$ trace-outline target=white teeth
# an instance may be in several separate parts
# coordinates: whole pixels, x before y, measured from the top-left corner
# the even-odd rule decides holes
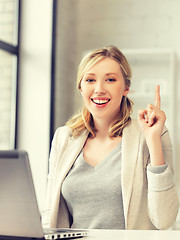
[[[95,99],[93,99],[93,102],[97,104],[104,104],[108,102],[109,100]]]

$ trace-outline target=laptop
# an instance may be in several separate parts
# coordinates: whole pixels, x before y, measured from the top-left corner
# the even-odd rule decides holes
[[[29,160],[27,152],[23,151],[15,150],[8,151],[0,151],[0,239],[19,239],[17,240],[24,239],[64,239],[77,238],[87,236],[87,230],[65,229],[49,229],[43,230],[41,223],[41,218],[38,207],[33,181]]]

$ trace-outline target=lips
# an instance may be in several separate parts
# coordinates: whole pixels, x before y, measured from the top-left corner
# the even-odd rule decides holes
[[[99,105],[104,105],[106,104],[111,100],[106,98],[107,99],[93,98],[92,97],[91,101],[96,104]]]

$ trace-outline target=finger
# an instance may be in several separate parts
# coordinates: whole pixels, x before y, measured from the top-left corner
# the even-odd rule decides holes
[[[139,119],[146,119],[147,114],[147,110],[143,109],[139,109],[138,114]]]
[[[146,110],[147,111],[146,113],[146,117],[145,120],[146,118],[146,122],[149,122],[149,118],[154,108],[155,107],[151,104],[148,104]]]
[[[160,90],[160,85],[157,85],[155,91],[155,106],[159,108],[160,108],[161,103]]]
[[[156,122],[156,114],[154,110],[150,115],[149,118],[148,125],[151,126]]]

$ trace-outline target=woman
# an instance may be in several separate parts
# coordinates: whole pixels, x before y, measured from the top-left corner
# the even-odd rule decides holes
[[[138,122],[130,118],[132,103],[127,96],[131,81],[131,69],[124,55],[115,46],[109,46],[94,51],[85,56],[80,64],[77,79],[77,84],[83,98],[85,106],[81,113],[71,118],[64,127],[60,127],[55,133],[50,156],[50,170],[48,178],[47,207],[43,215],[43,221],[44,227],[58,227],[112,229],[167,229],[174,223],[178,210],[179,204],[173,178],[172,149],[168,131],[164,126],[166,118],[165,114],[160,108],[160,100],[159,85],[155,92],[155,105],[149,104],[146,109],[138,110]]]

